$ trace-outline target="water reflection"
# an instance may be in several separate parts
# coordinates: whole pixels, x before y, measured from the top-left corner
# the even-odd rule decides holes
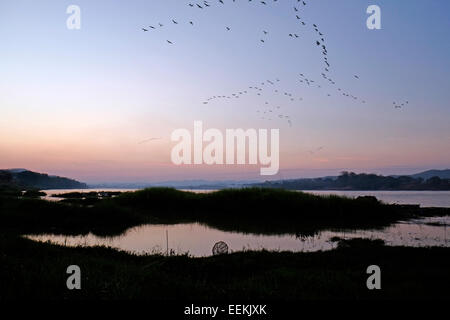
[[[40,198],[45,200],[52,201],[59,201],[65,199],[62,197],[58,197],[58,195],[61,195],[69,193],[79,193],[100,192],[131,192],[139,190],[137,189],[130,189],[110,188],[89,188],[85,189],[55,189],[41,190],[47,194],[45,195]]]
[[[222,231],[197,223],[169,225],[146,225],[133,228],[128,230],[122,235],[113,237],[101,237],[90,234],[83,236],[42,235],[26,236],[35,241],[45,241],[70,246],[90,246],[101,245],[115,248],[138,254],[153,253],[165,253],[167,245],[171,251],[179,254],[186,253],[198,257],[211,255],[211,251],[214,244],[219,241],[223,241],[227,243],[231,251],[254,250],[266,249],[272,251],[277,250],[282,251],[309,252],[323,250],[330,250],[336,247],[336,243],[329,240],[334,237],[338,237],[347,239],[356,238],[382,239],[389,245],[397,245],[421,247],[426,246],[448,246],[447,235],[447,228],[450,224],[450,216],[421,219],[398,223],[381,230],[363,230],[341,231],[332,230],[322,231],[310,236],[280,235],[259,235]],[[166,240],[166,230],[168,234],[168,244]]]

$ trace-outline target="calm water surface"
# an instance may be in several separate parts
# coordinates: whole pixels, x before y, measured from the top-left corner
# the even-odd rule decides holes
[[[323,231],[314,236],[300,238],[293,235],[260,235],[221,231],[198,223],[167,225],[147,225],[131,228],[122,235],[114,237],[99,237],[91,234],[83,236],[40,235],[26,236],[37,241],[44,241],[70,246],[90,246],[101,245],[115,248],[138,254],[153,253],[165,253],[168,245],[169,249],[178,254],[187,253],[193,256],[209,256],[214,244],[219,241],[224,241],[228,244],[230,251],[255,250],[275,250],[301,252],[307,252],[323,250],[330,250],[336,247],[336,243],[329,240],[335,236],[348,239],[359,237],[385,240],[388,245],[400,245],[421,247],[426,246],[449,246],[447,229],[450,225],[450,216],[421,219],[413,221],[398,223],[382,230]],[[168,235],[168,242],[166,242],[166,231]]]
[[[103,191],[116,192],[130,192],[139,190],[137,189],[127,189],[107,188],[94,188],[90,189],[57,189],[41,190],[46,193],[46,195],[40,198],[51,201],[58,201],[62,199],[64,199],[60,197],[57,197],[57,195],[68,193],[81,192],[79,193],[99,192]]]
[[[99,237],[91,234],[84,236],[40,235],[26,236],[37,241],[48,241],[69,246],[90,246],[99,245],[111,247],[139,254],[160,252],[165,254],[167,247],[177,254],[188,253],[193,256],[209,256],[214,244],[219,241],[224,241],[228,244],[230,251],[255,250],[265,249],[297,252],[302,251],[309,251],[330,250],[336,247],[336,243],[329,240],[333,237],[350,238],[359,237],[384,240],[389,245],[424,246],[449,246],[447,228],[450,224],[450,216],[435,218],[428,218],[398,223],[382,230],[322,231],[314,236],[299,238],[294,235],[260,235],[223,231],[212,228],[198,223],[167,225],[145,225],[129,229],[124,234],[114,237]],[[371,195],[387,203],[410,204],[419,204],[424,207],[450,207],[450,191],[310,191],[306,191],[314,194],[323,195],[333,194],[354,197],[365,195]],[[112,191],[134,191],[134,189],[104,189],[56,190],[44,190],[48,194],[44,198],[50,200],[61,200],[51,195],[69,192]],[[215,190],[190,190],[194,192],[212,192]],[[168,243],[166,239],[166,231],[168,235]]]

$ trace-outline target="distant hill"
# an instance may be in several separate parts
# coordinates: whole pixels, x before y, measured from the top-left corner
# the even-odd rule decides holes
[[[266,181],[262,183],[252,184],[248,186],[259,187],[278,188],[296,190],[393,190],[450,190],[450,179],[441,178],[434,173],[439,170],[432,170],[428,172],[430,178],[426,179],[421,177],[407,176],[384,176],[373,174],[356,174],[352,172],[343,172],[340,176],[335,179],[331,178],[297,179],[272,181]]]
[[[411,177],[416,178],[423,178],[421,179],[427,180],[433,177],[438,177],[441,179],[450,179],[450,169],[447,169],[443,170],[430,170],[415,174],[411,175]]]
[[[50,176],[46,174],[34,172],[24,169],[5,169],[0,171],[0,186],[12,186],[22,188],[47,189],[78,189],[87,188],[87,185],[72,179],[56,176]]]

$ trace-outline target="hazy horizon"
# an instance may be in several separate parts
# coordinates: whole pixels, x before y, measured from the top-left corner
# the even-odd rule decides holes
[[[178,183],[196,181],[204,181],[209,183],[220,182],[235,182],[277,180],[289,179],[312,178],[317,178],[331,176],[338,176],[344,171],[359,173],[374,174],[387,176],[392,175],[410,175],[419,173],[430,170],[449,170],[450,166],[444,167],[428,168],[377,168],[365,170],[353,170],[349,168],[322,170],[308,170],[304,171],[298,170],[293,170],[289,172],[281,172],[275,176],[263,177],[256,173],[252,175],[239,175],[239,173],[232,175],[225,175],[218,178],[212,178],[207,175],[194,177],[186,179],[177,179],[178,176],[173,176],[173,178],[149,179],[137,177],[133,179],[133,177],[127,176],[123,178],[111,176],[106,180],[101,180],[89,179],[89,177],[83,178],[72,176],[66,176],[49,172],[43,172],[36,170],[32,170],[28,168],[0,168],[0,170],[5,169],[11,170],[16,169],[21,169],[48,174],[52,176],[62,176],[80,181],[91,185],[95,185],[134,184],[139,185],[165,183]]]

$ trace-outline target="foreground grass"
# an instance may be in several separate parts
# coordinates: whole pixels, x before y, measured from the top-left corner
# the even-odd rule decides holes
[[[190,258],[185,256],[165,257],[160,255],[136,256],[106,248],[70,248],[35,242],[13,236],[2,235],[0,243],[0,300],[31,298],[36,299],[134,299],[174,301],[238,301],[242,303],[249,300],[282,301],[310,299],[450,299],[450,248],[419,248],[385,247],[379,241],[359,240],[348,241],[334,251],[310,253],[266,252],[245,252],[206,258]],[[66,290],[66,268],[73,264],[79,265],[82,271],[82,290]],[[369,291],[366,287],[367,267],[373,264],[380,265],[382,272],[382,290]]]
[[[265,189],[257,188],[224,190],[205,194],[199,194],[167,188],[152,188],[139,191],[125,193],[116,197],[103,199],[70,199],[65,203],[57,203],[34,199],[6,196],[0,197],[0,219],[3,229],[14,230],[18,233],[44,233],[84,234],[91,232],[100,235],[112,235],[121,233],[129,227],[147,223],[201,222],[223,230],[270,234],[285,233],[308,235],[327,228],[373,228],[386,226],[397,221],[431,214],[449,214],[450,209],[424,209],[383,204],[372,197],[353,199],[337,196],[319,196],[305,193],[275,189]]]

